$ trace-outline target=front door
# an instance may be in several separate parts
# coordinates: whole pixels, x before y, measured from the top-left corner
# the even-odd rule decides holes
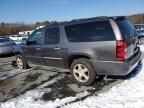
[[[44,41],[43,38],[44,40],[44,36],[43,31],[44,30],[40,29],[38,30],[37,30],[33,33],[32,34],[28,39],[27,45],[23,45],[22,47],[25,58],[28,63],[28,64],[32,64],[41,65],[42,61],[42,57],[43,58],[41,54],[41,50],[43,49],[41,49],[43,45]]]

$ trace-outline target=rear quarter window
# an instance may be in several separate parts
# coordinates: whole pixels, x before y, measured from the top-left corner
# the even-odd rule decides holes
[[[136,31],[135,28],[131,22],[127,19],[120,19],[122,20],[117,20],[116,22],[118,25],[123,37],[125,38],[129,37],[134,36],[136,35]]]
[[[73,25],[65,26],[65,30],[67,37],[70,42],[87,42],[102,41],[111,41],[115,39],[114,33],[112,28],[109,22],[110,21],[95,21],[97,22],[92,22],[77,24]]]

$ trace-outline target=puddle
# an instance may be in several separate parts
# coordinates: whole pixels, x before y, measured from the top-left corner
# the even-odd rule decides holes
[[[90,92],[90,95],[89,96],[103,89],[103,87],[110,85],[110,84],[115,82],[118,80],[104,80],[100,82],[98,82],[94,84],[91,86],[80,86],[75,83],[72,79],[70,75],[66,75],[65,78],[60,80],[56,83],[52,85],[48,86],[47,87],[47,88],[51,88],[52,89],[51,92],[47,93],[44,93],[42,97],[40,98],[45,101],[54,100],[58,98],[59,99],[61,99],[67,97],[75,96],[75,95],[84,91],[86,91]],[[85,96],[83,99],[86,98]]]
[[[25,79],[24,78],[24,82],[29,82],[37,80],[42,74],[43,73],[33,73],[35,74],[31,74],[27,75]]]
[[[47,88],[51,88],[52,89],[50,93],[44,93],[42,97],[40,98],[45,101],[51,100],[55,100],[57,98],[61,99],[65,97],[72,96],[73,96],[78,92],[76,92],[72,90],[70,89],[72,88],[69,88],[68,84],[73,84],[72,78],[68,75],[67,75],[61,80],[60,80],[54,84],[51,85],[46,87]]]

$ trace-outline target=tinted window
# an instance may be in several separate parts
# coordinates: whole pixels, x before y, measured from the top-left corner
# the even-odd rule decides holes
[[[45,38],[44,41],[45,39],[45,44],[57,44],[59,42],[60,36],[59,32],[59,28],[49,28],[47,29],[46,29],[45,34]]]
[[[29,39],[28,39],[30,43],[34,45],[38,45],[43,44],[43,31],[39,30],[37,31],[36,31],[31,35]]]
[[[79,24],[67,26],[65,28],[66,33],[67,37],[70,42],[85,42],[100,41],[107,41],[114,40],[114,34],[111,26],[110,25],[109,21],[99,21],[95,22],[92,22]]]
[[[119,27],[122,34],[122,36],[126,37],[133,36],[137,33],[136,32],[135,29],[133,25],[129,20],[125,19],[120,19],[122,20],[118,20],[116,21]]]
[[[1,43],[6,42],[10,42],[10,40],[5,38],[1,39],[0,40]]]

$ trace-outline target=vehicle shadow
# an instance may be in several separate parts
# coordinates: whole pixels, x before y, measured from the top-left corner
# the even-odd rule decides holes
[[[5,58],[14,56],[14,54],[7,54],[3,55],[0,55],[0,58]]]

